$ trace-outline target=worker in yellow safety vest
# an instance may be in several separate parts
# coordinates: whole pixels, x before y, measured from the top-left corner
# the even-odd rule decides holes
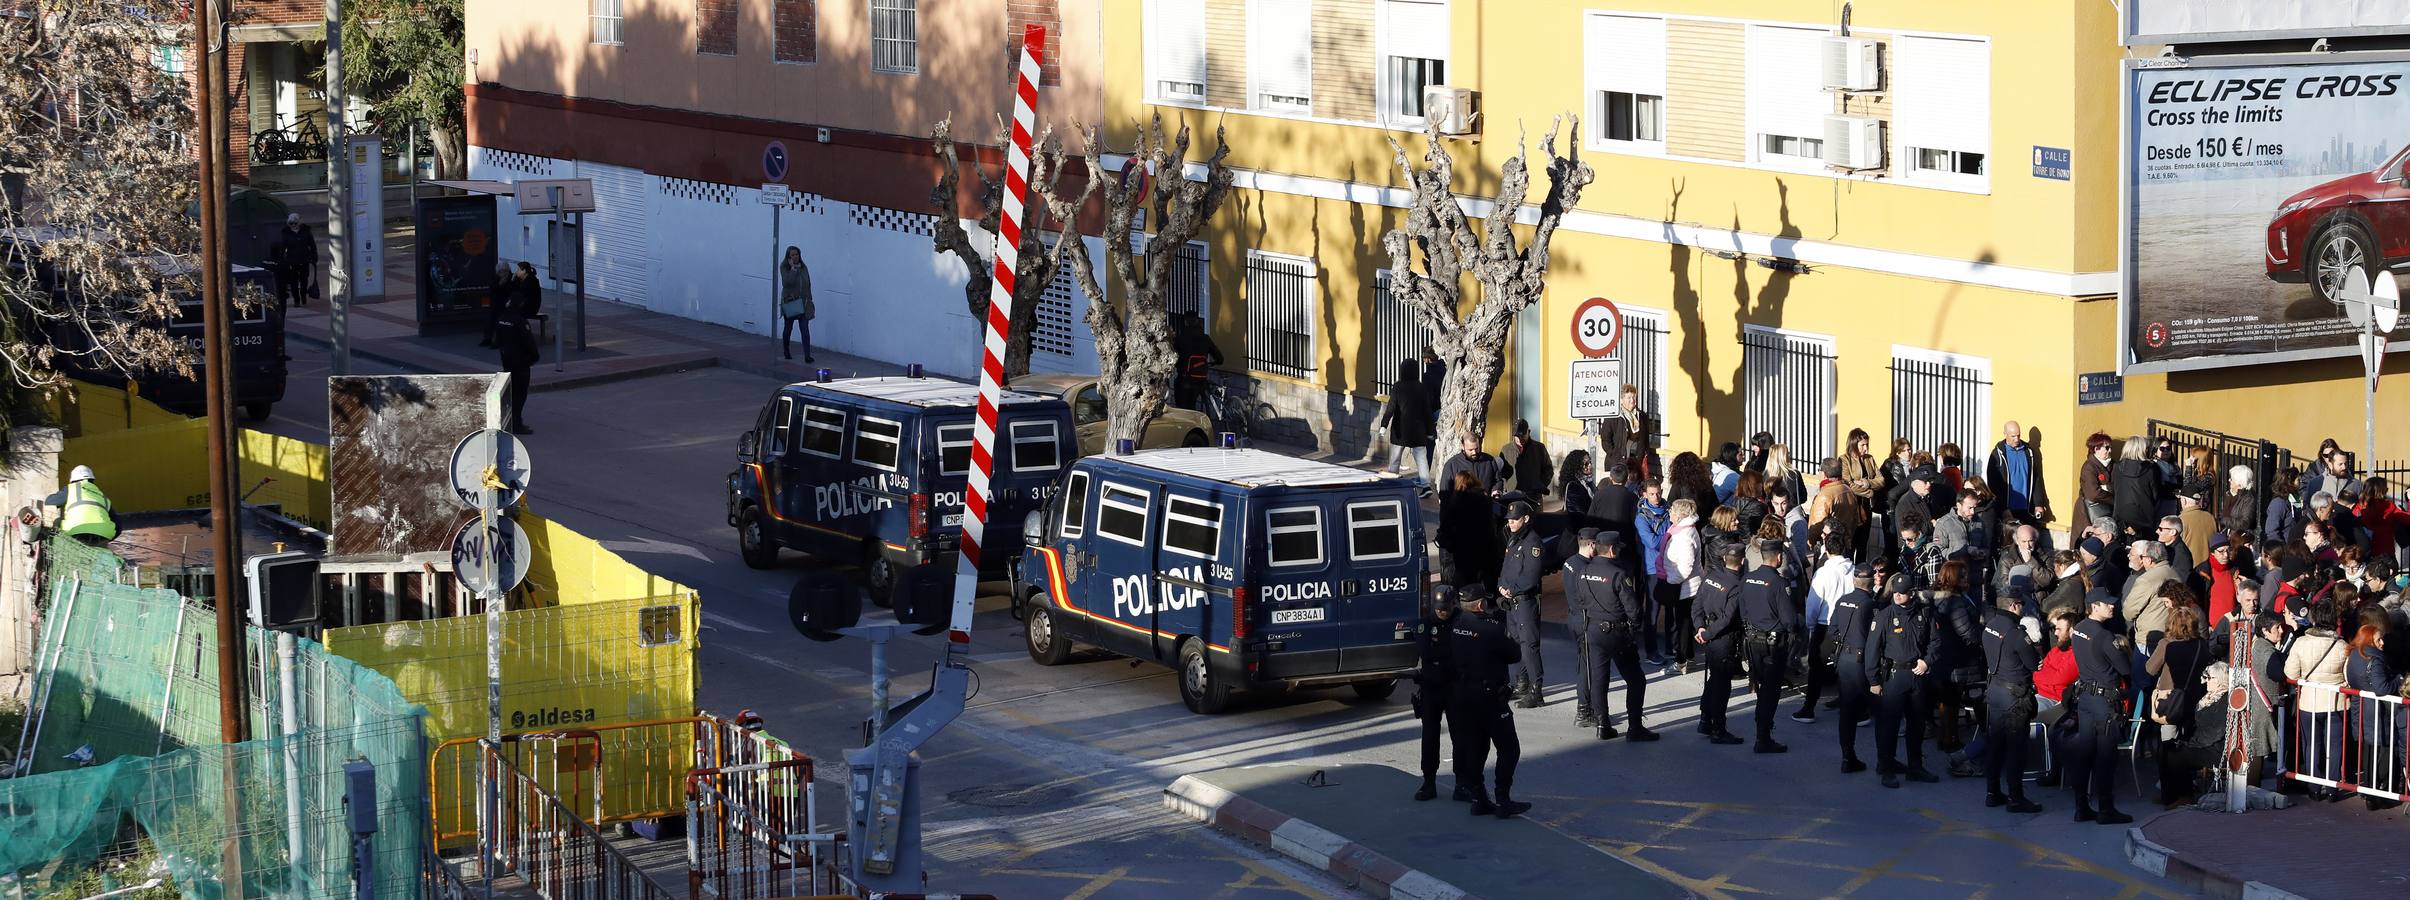
[[[78,465],[72,470],[70,482],[62,491],[63,499],[60,529],[65,534],[95,545],[108,543],[117,536],[118,531],[109,499],[96,483],[94,473],[88,466]]]

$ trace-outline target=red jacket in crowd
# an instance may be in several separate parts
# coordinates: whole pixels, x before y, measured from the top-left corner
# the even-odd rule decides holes
[[[2065,691],[2078,678],[2078,667],[2071,649],[2066,647],[2054,647],[2046,655],[2034,677],[2036,692],[2039,696],[2063,703]]]

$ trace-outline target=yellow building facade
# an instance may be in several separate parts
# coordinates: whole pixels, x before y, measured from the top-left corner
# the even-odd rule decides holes
[[[1501,163],[1569,112],[1582,116],[1573,144],[1597,175],[1556,235],[1547,293],[1519,327],[1491,417],[1492,444],[1518,415],[1568,447],[1581,427],[1566,411],[1573,309],[1590,297],[1607,297],[1625,312],[1624,374],[1663,415],[1667,451],[1702,450],[1770,430],[1805,462],[1833,453],[1850,428],[1865,428],[1881,453],[1895,434],[1928,451],[1945,439],[1964,445],[1974,471],[2010,419],[2040,442],[2063,528],[2086,434],[2135,434],[2152,418],[2272,440],[2302,452],[2333,431],[2356,446],[2361,379],[2352,359],[2126,378],[2122,401],[2079,405],[2078,376],[2117,369],[2119,58],[2115,10],[2103,3],[1982,4],[1868,0],[1851,4],[1756,0],[1675,3],[1614,0],[1120,0],[1104,22],[1107,143],[1128,147],[1135,124],[1158,112],[1209,141],[1215,126],[1227,128],[1236,188],[1201,240],[1208,319],[1234,370],[1247,372],[1293,437],[1348,454],[1381,447],[1372,427],[1397,357],[1420,346],[1383,295],[1381,236],[1401,222],[1405,197],[1391,142],[1421,158],[1424,87],[1470,90],[1479,118],[1447,144],[1457,163],[1457,191],[1483,213]],[[2380,407],[2400,410],[2410,389],[2388,384]]]

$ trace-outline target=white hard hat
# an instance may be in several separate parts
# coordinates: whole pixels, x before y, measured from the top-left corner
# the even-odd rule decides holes
[[[70,483],[89,481],[95,480],[95,474],[88,466],[78,465],[71,470]]]

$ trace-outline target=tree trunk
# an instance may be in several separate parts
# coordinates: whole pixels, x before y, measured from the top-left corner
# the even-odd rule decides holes
[[[435,151],[438,177],[442,179],[460,179],[466,177],[466,154],[463,142],[464,132],[460,128],[435,125],[428,128],[429,140]]]

